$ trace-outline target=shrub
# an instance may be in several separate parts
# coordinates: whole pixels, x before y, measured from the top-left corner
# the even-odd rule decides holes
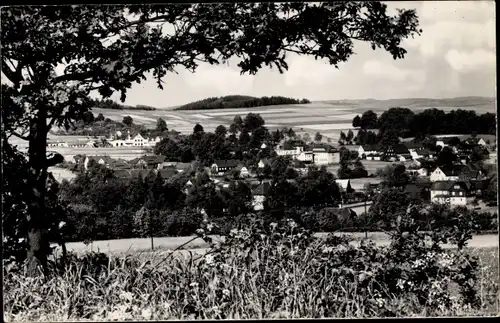
[[[169,253],[162,259],[148,258],[144,262],[139,255],[111,259],[96,253],[83,257],[72,257],[63,273],[49,278],[27,278],[19,271],[4,269],[6,319],[11,320],[57,320],[90,319],[94,320],[151,319],[199,319],[303,317],[374,317],[454,315],[473,312],[473,308],[486,304],[488,299],[496,297],[497,289],[479,292],[477,261],[463,246],[453,250],[443,250],[437,242],[448,241],[453,235],[438,232],[431,234],[419,233],[412,215],[412,209],[396,223],[389,247],[380,247],[362,241],[358,248],[345,238],[330,235],[322,239],[313,238],[310,231],[300,227],[291,219],[269,224],[262,220],[251,221],[245,228],[233,229],[223,242],[216,244],[203,256],[185,256]],[[457,232],[456,241],[467,232]],[[204,233],[208,233],[209,224],[206,224]]]

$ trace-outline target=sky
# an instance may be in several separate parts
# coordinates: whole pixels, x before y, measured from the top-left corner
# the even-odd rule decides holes
[[[166,76],[163,90],[158,89],[155,81],[151,76],[147,81],[135,85],[129,90],[125,104],[130,105],[142,104],[161,108],[179,105],[210,97],[236,94],[258,96],[278,95],[297,98],[306,98],[312,101],[349,99],[383,99],[416,97],[443,98],[462,96],[480,96],[495,97],[496,86],[495,81],[496,61],[495,48],[495,3],[491,1],[403,1],[386,3],[391,13],[397,8],[416,9],[423,32],[414,39],[405,40],[403,46],[408,52],[403,60],[394,60],[390,54],[382,49],[372,50],[368,44],[356,43],[354,49],[356,54],[336,69],[326,61],[293,54],[288,55],[289,70],[282,75],[275,69],[264,67],[255,76],[241,75],[236,64],[214,66],[201,64],[195,74],[179,68],[178,74],[171,73]],[[118,101],[119,93],[111,97]]]

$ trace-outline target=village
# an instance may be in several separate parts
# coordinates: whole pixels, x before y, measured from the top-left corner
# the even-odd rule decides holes
[[[340,162],[341,149],[348,149],[356,154],[364,163],[377,162],[387,165],[398,164],[405,165],[407,174],[418,180],[408,184],[402,189],[414,198],[419,198],[430,203],[477,208],[483,190],[488,186],[490,178],[478,167],[470,161],[470,155],[475,147],[489,148],[494,147],[479,136],[471,136],[463,140],[459,140],[455,137],[446,137],[438,139],[435,144],[441,148],[448,147],[458,156],[458,161],[450,165],[438,167],[423,166],[437,159],[437,154],[419,144],[407,141],[384,148],[378,145],[353,145],[335,148],[312,144],[307,151],[300,145],[292,146],[284,141],[273,148],[276,156],[288,156],[291,160],[291,166],[298,174],[305,175],[311,166],[324,167],[333,172]],[[87,171],[92,162],[113,170],[116,178],[126,181],[139,176],[144,178],[151,172],[158,174],[166,181],[178,174],[188,171],[201,170],[195,167],[195,163],[171,161],[164,156],[150,153],[130,160],[101,155],[74,156],[75,163],[82,163]],[[244,180],[252,190],[253,206],[256,211],[263,209],[263,203],[270,187],[270,180],[262,176],[263,170],[271,165],[271,159],[263,158],[253,165],[235,159],[223,160],[215,160],[211,166],[204,169],[219,189],[227,188],[234,180]],[[339,209],[348,208],[359,215],[371,204],[375,194],[382,190],[381,180],[373,173],[366,178],[354,179],[335,179],[343,195],[342,203],[338,205]],[[50,141],[48,147],[71,147],[75,148],[88,147],[154,147],[162,138],[145,138],[139,134],[132,137],[129,131],[125,139],[121,131],[107,138],[68,140]],[[185,183],[185,193],[188,194],[188,188],[194,184],[188,178]],[[264,142],[260,149],[268,148]],[[490,158],[489,163],[497,162]]]

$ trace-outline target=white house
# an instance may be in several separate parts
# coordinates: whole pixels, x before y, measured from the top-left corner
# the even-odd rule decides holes
[[[447,181],[458,180],[460,176],[462,173],[462,168],[460,167],[453,166],[451,167],[438,167],[432,172],[430,176],[430,182]]]
[[[307,151],[302,151],[299,155],[295,155],[294,157],[299,160],[303,162],[310,163],[312,163],[314,160],[314,156],[313,152]]]
[[[263,169],[266,165],[270,165],[270,163],[268,159],[261,159],[258,164],[258,168]]]
[[[361,158],[365,158],[365,160],[368,155],[379,155],[382,153],[380,147],[377,145],[360,145],[358,149],[358,153]]]
[[[113,160],[108,156],[86,156],[84,162],[84,167],[87,171],[88,167],[88,165],[90,162],[92,160],[101,165],[109,165],[109,163]]]
[[[433,183],[431,187],[430,192],[431,202],[435,203],[444,204],[448,204],[452,206],[465,206],[472,201],[473,198],[468,196],[468,190],[467,186],[464,182],[458,181],[439,181]]]
[[[326,149],[322,148],[313,148],[313,160],[314,164],[319,165],[327,165],[337,163],[341,162],[340,161],[340,153],[335,153],[327,152]]]
[[[275,149],[275,150],[278,156],[297,156],[301,154],[304,150],[303,151],[303,147],[299,146],[294,149],[288,149],[286,150],[279,146]]]
[[[240,177],[245,178],[245,177],[249,177],[250,174],[247,167],[242,164],[239,164],[235,169],[240,172],[239,173]]]
[[[252,192],[253,199],[252,201],[252,205],[255,211],[261,210],[264,208],[264,204],[265,198],[269,191],[270,187],[270,183],[268,182],[264,182],[255,189]]]

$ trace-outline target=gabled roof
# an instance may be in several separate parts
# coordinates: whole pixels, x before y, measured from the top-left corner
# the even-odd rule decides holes
[[[232,160],[217,160],[213,163],[217,165],[217,167],[234,167],[238,166],[239,162],[240,161],[236,160],[230,159]]]
[[[373,145],[361,145],[361,147],[362,147],[364,151],[380,151],[381,147],[379,145],[375,144]]]
[[[410,153],[407,147],[403,144],[395,144],[390,147],[395,154],[405,155],[406,154],[410,154]]]
[[[252,191],[252,195],[257,196],[263,196],[267,195],[271,187],[271,184],[268,182],[264,182]]]
[[[463,165],[452,165],[450,166],[437,167],[447,176],[459,176],[463,174],[466,169]]]
[[[448,191],[452,190],[455,185],[460,185],[461,189],[463,190],[467,190],[467,186],[464,182],[460,181],[437,181],[432,184],[431,189],[432,190]]]
[[[422,144],[418,143],[410,142],[405,142],[404,145],[405,145],[407,149],[411,149],[420,150],[424,148]]]
[[[162,155],[145,155],[138,159],[144,161],[148,164],[153,164],[162,163],[164,162],[166,157]]]

